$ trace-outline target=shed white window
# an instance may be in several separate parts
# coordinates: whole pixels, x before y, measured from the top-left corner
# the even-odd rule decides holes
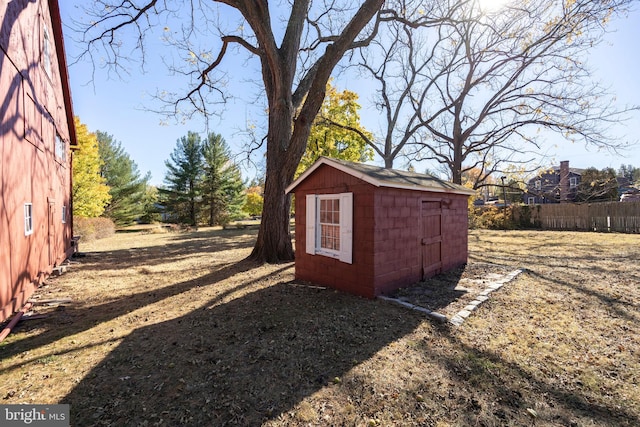
[[[527,202],[527,204],[531,205],[535,204],[535,197],[528,197]]]
[[[534,188],[537,190],[541,190],[542,186],[542,184],[541,180],[536,180],[534,183]]]
[[[24,206],[24,230],[25,236],[27,236],[33,234],[33,211],[32,204],[30,203],[25,203]]]
[[[339,193],[341,194],[306,195],[306,253],[322,255],[337,258],[341,261],[352,264],[353,213],[353,193]]]

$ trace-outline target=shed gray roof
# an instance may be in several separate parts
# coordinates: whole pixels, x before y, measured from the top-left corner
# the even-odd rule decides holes
[[[312,166],[290,185],[286,189],[287,193],[291,192],[301,182],[323,164],[330,166],[343,172],[358,178],[377,187],[386,187],[444,193],[449,193],[471,195],[476,194],[473,190],[429,175],[391,169],[360,163],[356,163],[324,157],[320,157]]]

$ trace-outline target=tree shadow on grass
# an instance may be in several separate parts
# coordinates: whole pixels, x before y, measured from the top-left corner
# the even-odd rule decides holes
[[[39,334],[9,345],[0,347],[0,359],[8,358],[30,350],[48,345],[66,336],[70,336],[87,330],[101,323],[106,322],[141,308],[197,287],[223,281],[232,276],[255,268],[257,264],[248,260],[219,266],[209,273],[191,280],[173,284],[162,288],[141,291],[132,295],[124,295],[101,304],[76,307],[70,306],[56,312],[55,316],[41,321],[34,321],[28,327],[41,329]]]
[[[83,269],[90,270],[102,271],[106,268],[114,270],[153,266],[164,264],[168,258],[174,261],[190,258],[195,255],[210,254],[232,250],[251,248],[255,242],[256,233],[237,230],[209,230],[204,231],[185,233],[176,233],[167,239],[168,243],[152,246],[133,247],[118,250],[94,252],[82,252],[84,256],[76,259],[84,264]]]
[[[130,425],[163,423],[167,425],[257,425],[293,408],[300,401],[339,377],[390,343],[411,332],[423,321],[422,317],[381,302],[367,300],[333,291],[306,287],[295,282],[280,282],[223,303],[218,299],[182,317],[138,329],[127,337],[105,360],[94,368],[62,402],[71,404],[72,424],[77,425]]]
[[[442,352],[427,343],[423,343],[422,349],[428,357],[435,360],[450,372],[451,376],[461,387],[453,392],[458,398],[472,396],[466,403],[467,409],[456,414],[456,421],[463,425],[548,425],[569,426],[588,425],[635,426],[640,425],[640,418],[612,399],[607,405],[605,398],[602,403],[596,401],[579,389],[566,384],[554,377],[546,377],[536,373],[525,366],[506,360],[498,354],[466,344],[455,335],[450,333],[445,329],[441,329],[442,335],[449,343]]]

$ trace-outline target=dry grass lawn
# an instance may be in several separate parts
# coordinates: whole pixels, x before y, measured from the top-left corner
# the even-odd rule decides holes
[[[37,305],[37,312],[47,317],[24,321],[0,346],[0,403],[70,403],[73,426],[139,425],[192,426],[254,425],[281,426],[640,426],[640,235],[512,231],[473,231],[470,235],[470,267],[491,264],[507,271],[520,267],[527,270],[493,295],[460,327],[433,323],[419,313],[380,300],[368,300],[295,282],[292,264],[258,266],[244,260],[251,250],[256,231],[204,229],[187,233],[128,232],[89,244],[80,243],[84,254],[63,276],[49,279],[36,295],[39,299],[71,298],[73,302],[52,307]],[[455,287],[455,275],[450,275],[442,286]]]

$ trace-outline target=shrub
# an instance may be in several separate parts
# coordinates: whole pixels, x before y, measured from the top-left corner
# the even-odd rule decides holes
[[[510,208],[505,209],[496,207],[482,207],[480,208],[474,208],[472,214],[470,214],[470,221],[474,226],[471,228],[492,229],[509,229],[514,227],[509,220],[511,217],[511,212]]]
[[[540,228],[541,224],[539,218],[539,206],[533,208],[527,205],[510,205],[505,208],[492,206],[471,207],[469,211],[469,228],[474,229],[490,229],[497,230],[520,229]]]
[[[83,241],[90,241],[109,237],[115,233],[115,225],[110,219],[102,217],[92,218],[74,217],[74,234],[81,236]]]

